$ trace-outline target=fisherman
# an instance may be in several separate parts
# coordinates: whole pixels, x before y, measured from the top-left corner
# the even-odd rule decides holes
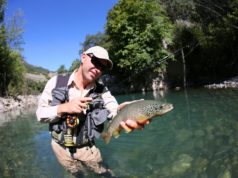
[[[102,74],[105,70],[112,69],[113,64],[109,57],[107,50],[99,46],[95,46],[90,48],[81,54],[81,63],[79,68],[74,71],[71,75],[60,75],[52,77],[47,83],[41,96],[38,103],[38,107],[36,113],[38,121],[42,122],[49,123],[49,129],[52,137],[51,146],[60,164],[74,175],[85,175],[89,170],[101,175],[111,175],[111,171],[102,165],[102,159],[100,151],[95,145],[94,139],[99,137],[103,129],[103,124],[106,119],[112,119],[116,115],[119,108],[124,107],[127,102],[119,106],[115,98],[99,79]],[[120,122],[120,126],[126,130],[131,129],[139,129],[144,126],[133,120],[128,120]]]

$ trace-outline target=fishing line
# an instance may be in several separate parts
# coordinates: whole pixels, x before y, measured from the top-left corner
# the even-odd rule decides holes
[[[210,5],[215,5],[213,6],[223,11],[224,12],[226,12],[226,10],[219,5],[214,2],[210,3]],[[202,1],[196,1],[198,2],[205,3],[209,3],[209,1],[204,1],[200,0]],[[195,2],[194,2],[195,4],[197,3]]]
[[[142,73],[143,72],[147,71],[145,70],[153,69],[159,65],[167,61],[165,60],[172,56],[177,54],[177,53],[181,51],[181,49],[189,48],[193,43],[190,44],[186,45],[180,48],[179,48],[173,52],[166,56],[160,59],[151,66],[146,67],[142,70],[138,72],[136,72],[125,79],[119,82],[117,85],[119,85],[129,80],[129,79],[134,77]]]
[[[218,16],[222,18],[224,16],[222,14],[213,9],[202,4],[197,3],[199,2],[194,2],[195,5],[196,3],[196,5],[208,10],[212,12]],[[227,24],[229,25],[237,30],[238,30],[238,26],[235,25],[231,23]],[[223,9],[219,6],[218,5],[216,6],[221,8],[219,9],[221,9],[226,12],[227,12],[227,11]]]

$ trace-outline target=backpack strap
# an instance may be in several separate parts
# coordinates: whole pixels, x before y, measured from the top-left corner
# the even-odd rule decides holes
[[[57,76],[57,80],[55,88],[66,87],[68,83],[70,76],[70,74],[65,74],[67,75],[59,75]]]
[[[56,85],[54,89],[53,88],[51,95],[52,93],[52,100],[51,105],[54,106],[65,102],[68,101],[69,97],[68,99],[68,89],[67,85],[70,75],[71,74],[66,74],[68,75],[58,75],[57,78]]]

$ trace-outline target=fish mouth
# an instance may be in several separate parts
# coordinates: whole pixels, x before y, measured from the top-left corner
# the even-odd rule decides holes
[[[170,111],[174,108],[172,104],[164,104],[161,112],[161,115],[166,113]]]

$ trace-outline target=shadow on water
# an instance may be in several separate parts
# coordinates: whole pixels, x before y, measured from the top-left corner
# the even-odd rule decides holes
[[[178,178],[234,178],[238,177],[238,104],[238,90],[221,90],[189,89],[186,98],[183,91],[169,91],[163,94],[149,93],[138,93],[134,94],[117,96],[119,103],[142,98],[147,99],[156,99],[174,104],[174,109],[167,114],[161,117],[154,118],[151,124],[147,125],[143,131],[134,131],[129,134],[122,133],[118,139],[112,139],[108,145],[105,145],[101,139],[96,142],[101,151],[105,162],[115,173],[119,177],[125,177]],[[0,126],[0,177],[22,177],[27,178],[72,177],[58,163],[50,147],[50,138],[47,125],[38,123],[33,112],[26,114],[22,114],[16,119],[4,121]],[[93,175],[89,177],[97,177]],[[0,119],[3,120],[2,115]]]

